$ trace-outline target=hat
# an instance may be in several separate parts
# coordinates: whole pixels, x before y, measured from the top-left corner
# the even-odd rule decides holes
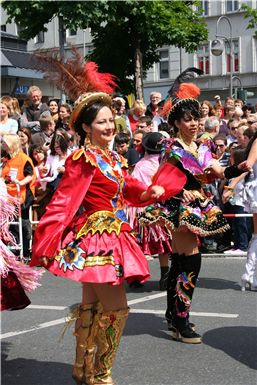
[[[153,153],[160,154],[162,149],[161,140],[163,139],[163,135],[159,132],[153,132],[145,135],[142,140],[142,145],[145,150],[150,152]]]
[[[88,92],[90,93],[85,93],[83,94],[75,101],[73,110],[71,116],[70,121],[70,125],[71,129],[75,129],[75,124],[78,120],[83,110],[90,105],[96,102],[100,102],[104,103],[108,106],[111,107],[112,103],[112,99],[110,95],[106,93],[102,92]]]

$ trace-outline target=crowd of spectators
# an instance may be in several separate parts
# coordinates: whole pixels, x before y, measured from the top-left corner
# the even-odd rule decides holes
[[[42,102],[42,91],[36,86],[31,86],[28,91],[28,97],[21,106],[16,98],[7,95],[2,97],[0,101],[0,136],[12,134],[17,134],[21,150],[30,159],[34,169],[35,181],[34,200],[30,202],[33,213],[33,219],[37,221],[41,217],[65,170],[65,160],[73,150],[79,147],[81,139],[77,134],[70,130],[69,121],[72,111],[72,105],[62,103],[56,99],[50,99],[47,104]],[[257,119],[256,106],[246,104],[241,100],[227,97],[223,103],[217,94],[213,101],[205,100],[201,102],[201,115],[196,141],[200,143],[204,141],[210,146],[213,156],[223,166],[241,162],[247,144],[257,129]],[[173,128],[169,126],[166,118],[163,113],[164,101],[160,92],[151,92],[148,105],[142,100],[136,99],[129,109],[127,98],[119,95],[113,95],[113,109],[115,113],[116,135],[112,147],[127,159],[131,174],[137,162],[144,157],[145,150],[142,144],[143,138],[153,132],[160,132],[163,137],[174,137]],[[202,251],[207,252],[217,251],[238,254],[247,250],[251,232],[251,217],[231,218],[231,232],[222,237],[208,238],[200,240]],[[244,213],[244,208],[240,203],[240,179],[226,182],[216,181],[205,186],[225,213],[233,214]],[[21,174],[26,179],[26,172]]]

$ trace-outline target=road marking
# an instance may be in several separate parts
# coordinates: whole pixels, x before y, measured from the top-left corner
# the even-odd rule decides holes
[[[155,294],[150,296],[147,296],[140,298],[128,301],[128,305],[131,305],[136,304],[142,302],[144,302],[158,298],[163,297],[167,295],[166,292],[162,292],[162,293]]]
[[[16,336],[19,335],[35,331],[41,329],[49,327],[58,325],[64,323],[66,320],[66,318],[60,318],[62,319],[57,319],[52,321],[43,323],[29,329],[23,330],[21,331],[11,332],[0,335],[0,339],[3,339]]]
[[[64,310],[68,307],[66,306],[54,306],[38,305],[30,305],[25,309],[37,309],[54,310]]]
[[[210,317],[225,318],[236,318],[240,315],[237,314],[223,313],[218,313],[200,312],[190,312],[190,316]],[[134,313],[151,314],[157,314],[161,315],[165,314],[165,311],[161,310],[143,309],[130,309],[130,313]]]

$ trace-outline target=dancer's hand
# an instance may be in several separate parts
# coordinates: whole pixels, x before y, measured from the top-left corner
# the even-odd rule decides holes
[[[165,189],[161,186],[155,185],[153,185],[149,187],[148,190],[142,193],[140,198],[142,202],[146,201],[150,199],[154,199],[156,200],[160,198],[165,192]]]
[[[194,201],[195,199],[195,197],[193,193],[189,190],[187,190],[183,189],[183,197],[182,202],[188,204]]]

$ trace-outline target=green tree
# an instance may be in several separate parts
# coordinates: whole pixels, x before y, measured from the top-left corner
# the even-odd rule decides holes
[[[65,28],[73,29],[90,27],[93,40],[94,49],[88,57],[98,63],[101,71],[110,72],[118,76],[120,88],[125,92],[136,92],[137,98],[143,98],[143,79],[148,69],[159,60],[158,48],[168,44],[183,48],[188,52],[194,52],[200,44],[206,41],[208,37],[207,27],[201,15],[199,8],[199,1],[183,1],[165,0],[145,1],[128,0],[118,1],[101,0],[97,1],[3,1],[2,6],[8,12],[9,21],[13,20],[22,28],[21,37],[28,39],[33,37],[43,30],[46,31],[46,25],[54,16],[61,16]]]
[[[250,18],[247,29],[257,28],[257,13],[257,9],[253,9],[249,6],[246,4],[242,4],[241,9],[245,11],[246,11],[244,18]],[[255,35],[257,38],[257,29],[255,31]]]

